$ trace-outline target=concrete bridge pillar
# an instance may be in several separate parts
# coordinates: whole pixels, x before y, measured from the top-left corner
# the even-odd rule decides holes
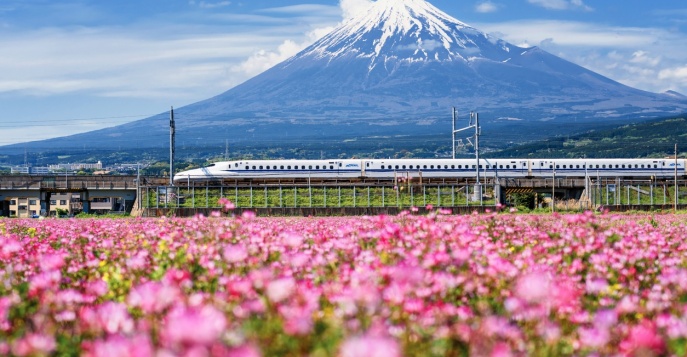
[[[87,190],[86,190],[81,193],[82,204],[83,206],[83,212],[88,214],[89,212],[90,214],[90,199],[89,194]]]
[[[41,192],[40,195],[40,202],[41,208],[40,215],[46,217],[50,215],[51,205],[50,206],[51,196],[51,192]]]

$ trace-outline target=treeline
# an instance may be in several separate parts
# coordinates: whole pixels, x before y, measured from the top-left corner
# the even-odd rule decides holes
[[[491,157],[526,157],[549,158],[657,158],[675,155],[674,150],[676,143],[678,147],[678,155],[683,156],[687,151],[687,119],[682,117],[654,120],[641,123],[625,125],[611,129],[590,131],[576,135],[560,136],[541,141],[518,145],[488,154]]]

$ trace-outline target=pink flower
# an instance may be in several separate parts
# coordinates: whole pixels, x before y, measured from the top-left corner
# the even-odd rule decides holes
[[[212,306],[204,306],[197,308],[183,308],[171,311],[168,315],[163,334],[167,341],[173,344],[197,345],[208,345],[218,340],[224,331],[227,325],[226,316]]]
[[[515,293],[518,297],[529,303],[537,303],[542,302],[547,299],[551,293],[551,282],[549,277],[544,272],[535,272],[526,275],[519,278],[516,284]]]
[[[43,335],[34,333],[26,336],[18,340],[13,343],[12,351],[15,355],[19,356],[48,355],[55,350],[56,346],[55,340],[53,336]]]
[[[39,259],[41,269],[44,271],[48,271],[57,270],[61,269],[65,264],[65,255],[60,253],[56,254],[45,254]]]
[[[237,207],[235,205],[233,202],[226,198],[223,197],[218,200],[218,203],[222,208],[225,212],[233,210]]]
[[[513,354],[509,345],[505,343],[501,342],[495,345],[491,353],[491,357],[508,357],[513,356]]]
[[[84,344],[84,357],[145,357],[154,355],[153,351],[153,347],[148,335],[140,334],[129,338],[119,335],[113,335],[103,340],[98,340]]]
[[[9,325],[9,321],[8,322],[10,308],[12,305],[12,300],[8,297],[0,297],[0,331],[3,331],[3,325],[5,324]]]
[[[621,350],[633,355],[663,355],[665,348],[665,343],[661,337],[657,333],[656,328],[653,322],[644,319],[639,325],[633,326],[625,340],[621,342],[620,346]]]
[[[237,263],[244,262],[248,257],[248,251],[245,246],[237,244],[228,244],[224,246],[223,252],[223,256],[225,260],[229,263]]]
[[[99,279],[99,280],[92,281],[86,284],[86,292],[91,295],[95,297],[99,297],[105,295],[109,290],[108,284],[104,281]]]
[[[286,245],[292,248],[299,248],[303,243],[304,239],[302,235],[294,232],[286,232],[281,234],[281,238],[285,245]]]
[[[352,337],[344,341],[341,347],[341,357],[398,357],[402,356],[399,344],[393,339],[384,337],[368,336],[362,336],[360,337]]]
[[[110,302],[106,302],[98,308],[97,313],[98,321],[103,330],[111,334],[119,332],[129,333],[133,330],[134,324],[125,305],[120,303]]]
[[[0,237],[0,258],[5,259],[9,259],[13,253],[17,253],[22,251],[23,246],[18,238],[13,236],[8,237]]]
[[[111,334],[118,333],[129,333],[133,331],[134,323],[129,314],[125,305],[114,302],[105,302],[104,304],[92,307],[84,307],[80,309],[78,322],[83,330],[95,332],[99,332],[103,331]]]
[[[135,307],[139,307],[146,313],[159,313],[180,299],[181,293],[177,287],[164,284],[157,282],[148,282],[137,286],[131,290],[127,299],[128,304]]]
[[[59,283],[62,278],[62,273],[58,270],[49,271],[43,272],[31,277],[29,281],[30,290],[31,294],[36,294],[40,291],[53,289],[56,290]]]
[[[592,349],[600,349],[606,345],[610,340],[610,334],[608,329],[591,328],[581,328],[579,331],[579,338],[580,342],[584,347]]]
[[[586,281],[586,291],[590,294],[598,294],[603,292],[607,290],[608,286],[608,282],[604,279],[599,278],[593,279],[588,278]]]
[[[232,349],[228,352],[227,357],[260,357],[262,356],[258,348],[254,346],[250,345],[243,345]]]
[[[274,280],[268,283],[266,289],[266,293],[269,300],[274,303],[278,303],[286,299],[293,294],[296,288],[296,281],[292,278],[291,277]]]

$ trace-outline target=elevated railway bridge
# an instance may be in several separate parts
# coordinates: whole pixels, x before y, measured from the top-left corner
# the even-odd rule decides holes
[[[491,209],[498,205],[512,204],[516,198],[524,196],[533,201],[530,206],[563,210],[583,210],[604,208],[614,210],[639,209],[673,209],[676,203],[681,209],[687,205],[687,180],[660,180],[608,178],[483,178],[478,187],[474,179],[446,178],[416,178],[408,180],[354,179],[323,180],[319,179],[253,179],[214,181],[192,181],[171,186],[165,177],[100,175],[96,176],[63,176],[0,175],[0,216],[12,216],[12,202],[21,199],[35,200],[40,215],[47,215],[52,211],[51,202],[55,196],[70,193],[78,194],[80,211],[90,213],[102,198],[116,198],[122,202],[121,209],[136,216],[150,216],[169,215],[188,216],[200,213],[207,214],[218,209],[218,199],[223,196],[236,204],[237,211],[252,210],[261,215],[319,215],[392,214],[411,207],[424,207],[443,208],[456,213],[463,213]]]

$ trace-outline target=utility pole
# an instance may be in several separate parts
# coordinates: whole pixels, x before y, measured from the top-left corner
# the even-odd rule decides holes
[[[452,109],[452,137],[452,159],[456,159],[456,113],[456,109],[454,106]]]
[[[471,112],[471,116],[470,123],[472,126],[472,121],[474,117],[475,123],[474,125],[475,129],[475,152],[477,164],[476,169],[476,185],[479,190],[479,197],[482,198],[482,191],[481,187],[479,170],[480,168],[480,159],[479,142],[479,138],[481,134],[481,128],[479,125],[479,114]]]
[[[678,183],[678,169],[677,148],[677,144],[675,144],[674,157],[675,162],[674,165],[674,178],[675,180],[674,209],[675,214],[677,211],[678,201],[679,197],[678,192],[679,188]]]
[[[174,170],[175,148],[175,123],[173,107],[172,106],[170,113],[170,186],[174,186],[173,178],[174,176]]]
[[[455,129],[456,115],[455,107],[453,110],[453,132],[452,130],[453,138],[453,159],[455,159],[455,141],[456,133],[475,128],[474,140],[475,140],[474,144],[468,137],[468,141],[475,147],[476,164],[475,168],[476,170],[476,174],[475,197],[482,197],[482,192],[480,178],[480,162],[479,139],[481,135],[481,128],[479,124],[479,114],[475,112],[470,112],[470,119],[469,126],[461,129]]]
[[[228,139],[225,139],[225,160],[228,160],[229,156],[229,148]]]
[[[555,196],[556,176],[556,165],[554,160],[552,167],[553,165],[552,172],[553,181],[552,184],[552,198],[551,202],[552,206],[552,213],[555,213],[556,208],[555,203]]]

